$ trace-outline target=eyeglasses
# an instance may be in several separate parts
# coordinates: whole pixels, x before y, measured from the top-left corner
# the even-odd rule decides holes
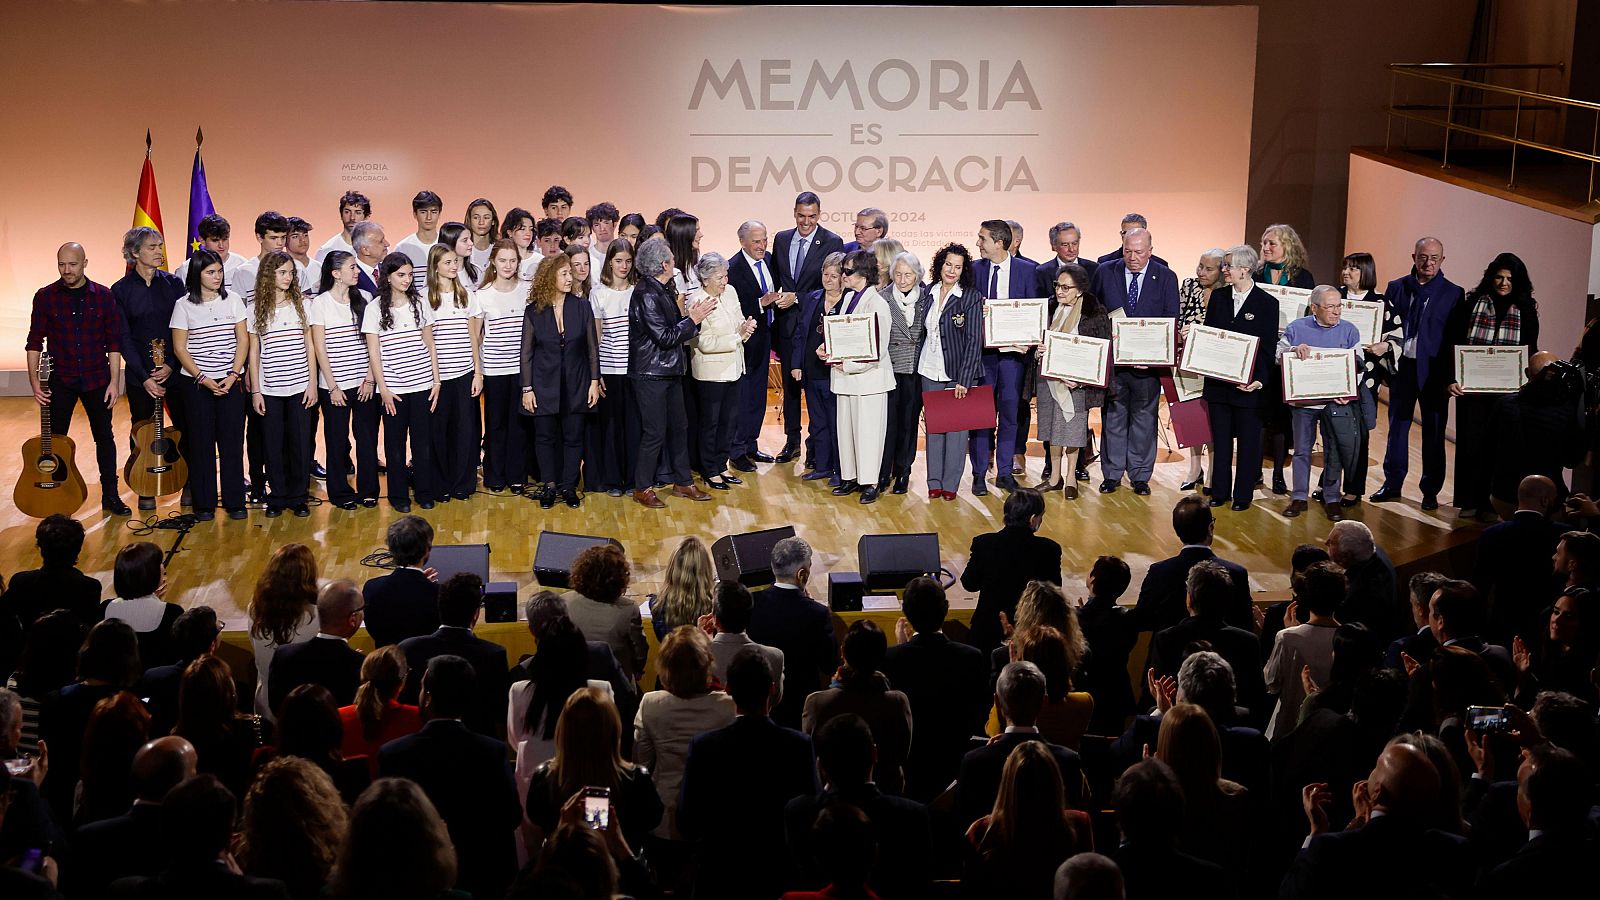
[[[841,270],[842,275],[847,276],[852,276],[856,274],[856,270],[847,268]]]
[[[1434,255],[1414,254],[1414,260],[1419,263],[1428,262],[1439,263],[1445,258],[1441,255]]]

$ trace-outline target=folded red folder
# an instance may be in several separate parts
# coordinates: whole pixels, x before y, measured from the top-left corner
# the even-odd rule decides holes
[[[1204,398],[1197,398],[1192,400],[1168,404],[1174,434],[1180,449],[1209,444],[1212,440],[1208,406]]]
[[[956,399],[954,390],[940,390],[923,392],[923,399],[927,434],[935,434],[995,428],[997,419],[993,385],[983,385],[970,388],[963,399]]]

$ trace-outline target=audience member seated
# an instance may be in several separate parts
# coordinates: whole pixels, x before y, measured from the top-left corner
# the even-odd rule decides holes
[[[349,825],[345,802],[326,771],[309,760],[287,755],[268,762],[258,773],[245,798],[236,854],[239,866],[246,875],[281,881],[295,900],[320,900]]]
[[[638,686],[622,669],[609,645],[602,641],[586,639],[588,679],[608,682],[620,713],[624,719],[623,737],[625,750],[632,745],[632,715],[638,708]],[[565,603],[557,593],[547,590],[542,590],[533,594],[524,605],[524,618],[536,645],[543,640],[543,635],[556,619],[569,619]],[[534,655],[526,655],[509,671],[512,684],[533,678],[535,665]]]
[[[1294,597],[1285,616],[1285,621],[1299,621],[1298,610],[1303,607],[1309,614],[1303,624],[1292,625],[1278,632],[1263,671],[1267,693],[1277,699],[1265,732],[1269,740],[1289,732],[1299,720],[1302,705],[1307,694],[1306,683],[1329,684],[1331,676],[1334,637],[1340,624],[1334,615],[1345,594],[1345,575],[1338,565],[1330,561],[1313,564],[1293,579]]]
[[[631,577],[631,568],[621,548],[610,544],[587,548],[573,562],[571,579],[572,589],[562,595],[569,616],[585,638],[602,641],[608,645],[630,681],[637,683],[646,665],[647,644],[642,628],[642,618],[638,607],[625,596]]]
[[[197,750],[199,773],[216,776],[231,792],[236,787],[241,794],[248,785],[253,754],[263,741],[261,718],[239,714],[237,689],[229,667],[215,655],[197,659],[186,670],[181,684],[178,714],[173,733],[188,740]]]
[[[929,876],[934,865],[930,814],[922,804],[883,792],[874,781],[874,768],[878,758],[870,726],[859,716],[848,713],[834,717],[815,732],[814,739],[823,791],[814,797],[797,797],[788,803],[785,813],[785,831],[792,865],[797,873],[795,884],[810,888],[825,888],[830,876],[823,870],[825,849],[816,845],[814,825],[827,808],[843,804],[860,810],[877,834],[877,858],[870,861],[870,887],[885,900],[924,897],[929,888]]]
[[[327,689],[317,684],[304,684],[292,690],[280,706],[276,743],[258,750],[253,758],[257,771],[273,760],[291,756],[307,760],[324,771],[331,780],[346,805],[353,803],[371,782],[372,777],[368,759],[359,756],[347,759],[342,752],[343,728],[337,702]]]
[[[1490,611],[1486,637],[1506,647],[1515,636],[1529,633],[1540,610],[1544,609],[1560,587],[1553,573],[1541,580],[1539,574],[1547,571],[1558,542],[1568,528],[1553,520],[1557,499],[1557,489],[1553,481],[1543,475],[1530,475],[1522,479],[1517,489],[1518,508],[1510,518],[1485,528],[1477,540],[1470,580],[1485,599]]]
[[[422,789],[445,822],[456,851],[459,870],[458,887],[476,897],[501,897],[516,873],[515,832],[522,820],[522,809],[503,742],[469,730],[462,720],[473,710],[476,693],[474,669],[465,658],[446,654],[431,658],[421,682],[421,709],[426,723],[419,732],[385,744],[379,752],[379,775],[412,779]]]
[[[1076,676],[1085,656],[1086,647],[1077,618],[1077,612],[1070,605],[1058,582],[1031,581],[1024,587],[1012,613],[1002,620],[1005,641],[989,652],[990,672],[989,691],[993,693],[999,674],[1008,663],[1016,660],[1016,646],[1027,639],[1030,633],[1043,626],[1053,627],[1063,635],[1070,635],[1071,669],[1068,676]]]
[[[1597,844],[1591,823],[1594,780],[1578,756],[1549,744],[1528,749],[1518,769],[1516,800],[1517,812],[1528,830],[1528,840],[1512,858],[1490,870],[1484,882],[1487,896],[1558,897],[1584,884],[1593,884]]]
[[[1147,667],[1156,679],[1176,675],[1184,659],[1202,642],[1229,662],[1236,682],[1236,702],[1250,710],[1252,723],[1264,719],[1265,685],[1258,642],[1253,632],[1229,625],[1224,617],[1235,581],[1223,566],[1213,560],[1200,560],[1191,567],[1186,582],[1186,601],[1189,617],[1174,625],[1156,633],[1151,642]]]
[[[1177,624],[1188,615],[1186,600],[1190,570],[1201,561],[1216,561],[1232,578],[1231,591],[1222,606],[1221,614],[1228,624],[1241,629],[1254,629],[1254,622],[1247,570],[1243,566],[1218,557],[1211,547],[1215,534],[1215,519],[1206,499],[1197,495],[1187,495],[1177,502],[1172,511],[1172,528],[1183,546],[1177,555],[1151,564],[1142,583],[1133,615],[1139,630],[1158,632]]]
[[[7,770],[0,777],[0,797],[9,798],[10,808],[0,826],[0,861],[13,859],[31,849],[58,846],[64,843],[62,829],[57,826],[38,789],[49,769],[48,746],[40,756],[28,757],[19,755],[17,747],[21,732],[21,701],[16,693],[0,687],[0,758],[8,763]],[[11,766],[18,766],[14,773]]]
[[[1125,896],[1122,874],[1116,863],[1111,859],[1098,853],[1086,852],[1076,854],[1061,865],[1055,874],[1053,900],[1124,900]]]
[[[1381,647],[1364,624],[1340,624],[1334,628],[1327,676],[1322,682],[1311,678],[1309,672],[1302,672],[1300,687],[1306,698],[1301,704],[1296,723],[1302,720],[1312,711],[1319,709],[1329,709],[1341,714],[1350,713],[1355,692],[1361,681],[1372,671],[1383,667]]]
[[[1218,865],[1181,852],[1177,847],[1185,816],[1185,796],[1175,773],[1159,759],[1145,759],[1121,773],[1111,800],[1122,841],[1112,856],[1123,875],[1127,900],[1169,900],[1176,897],[1221,900],[1234,897],[1223,870]]]
[[[992,811],[998,795],[1005,763],[1012,750],[1020,744],[1034,741],[1043,743],[1057,762],[1069,802],[1076,808],[1083,808],[1086,791],[1081,764],[1077,753],[1065,747],[1047,742],[1034,725],[1043,706],[1047,690],[1045,675],[1031,662],[1021,661],[1008,664],[1001,673],[994,701],[1008,725],[1003,733],[984,745],[968,752],[962,759],[956,784],[955,808],[957,820],[970,824]]]
[[[1429,624],[1440,649],[1459,647],[1470,651],[1483,658],[1504,693],[1509,694],[1517,684],[1515,666],[1507,649],[1487,642],[1481,635],[1486,623],[1486,612],[1482,598],[1469,582],[1453,579],[1441,584],[1430,600]],[[1405,663],[1409,673],[1412,664]]]
[[[653,629],[659,642],[665,640],[666,635],[680,625],[698,625],[702,617],[714,611],[716,572],[709,550],[700,538],[690,535],[685,537],[673,551],[663,572],[661,589],[649,602]]]
[[[1344,569],[1347,585],[1346,595],[1335,616],[1343,623],[1364,623],[1375,634],[1387,639],[1401,636],[1405,630],[1405,611],[1396,595],[1397,579],[1394,566],[1382,549],[1377,546],[1371,532],[1364,523],[1353,520],[1344,520],[1333,525],[1324,544],[1332,561]]]
[[[1046,899],[1051,896],[1055,873],[1062,862],[1080,851],[1093,851],[1092,830],[1087,814],[1068,806],[1061,771],[1046,744],[1035,740],[1018,743],[1006,757],[996,800],[990,813],[973,822],[966,834],[970,855],[964,868],[961,887],[964,898],[1007,897]]]
[[[172,635],[173,624],[183,611],[181,606],[163,601],[166,585],[162,549],[152,542],[140,541],[125,545],[117,554],[114,565],[113,582],[116,597],[108,600],[102,605],[102,617],[126,621],[134,630],[138,640],[141,663],[147,668],[172,663],[177,657]]]
[[[1420,682],[1425,705],[1433,714],[1421,730],[1442,740],[1459,768],[1470,772],[1472,765],[1467,746],[1468,708],[1474,706],[1501,707],[1508,699],[1497,679],[1482,657],[1463,647],[1443,647],[1435,655],[1426,670],[1419,670],[1413,684],[1412,698],[1419,696],[1416,688]],[[1415,716],[1413,711],[1408,711],[1407,717]],[[1510,774],[1509,770],[1495,775]]]
[[[771,716],[779,725],[793,729],[800,728],[804,702],[807,696],[826,687],[838,663],[838,649],[831,615],[827,606],[809,597],[806,590],[811,576],[812,549],[804,540],[797,537],[783,539],[774,544],[771,557],[774,584],[755,594],[748,633],[753,641],[779,650],[784,654],[785,690],[782,702],[775,706]]]
[[[223,631],[214,609],[207,606],[195,606],[183,611],[172,624],[172,638],[177,662],[147,668],[135,687],[135,693],[143,699],[151,714],[151,735],[162,735],[170,732],[176,720],[180,686],[184,670],[196,659],[215,653]]]
[[[118,900],[212,900],[223,897],[245,900],[286,900],[291,896],[283,882],[244,875],[236,871],[230,850],[237,812],[236,798],[222,782],[210,775],[200,773],[169,791],[162,801],[159,833],[168,854],[168,863],[158,875],[122,878],[111,884],[106,896]]]
[[[136,753],[149,739],[150,715],[135,695],[127,691],[121,691],[96,703],[83,735],[83,753],[76,793],[73,825],[78,826],[119,815],[133,802],[134,790],[131,778],[131,764]]]
[[[467,659],[474,669],[476,692],[472,709],[464,721],[468,726],[482,734],[498,736],[506,715],[509,679],[509,667],[506,650],[502,645],[477,637],[473,632],[483,608],[484,586],[478,575],[459,572],[439,587],[438,598],[439,627],[433,634],[410,637],[401,642],[400,647],[406,655],[411,678],[401,696],[402,702],[415,702],[419,689],[420,674],[425,672],[431,659],[448,654]]]
[[[371,784],[350,811],[348,828],[335,862],[328,893],[334,900],[369,900],[373,898],[405,898],[409,900],[441,900],[463,896],[451,888],[458,883],[458,854],[444,820],[421,786],[404,778],[382,778]],[[480,739],[462,729],[462,735]],[[470,673],[470,667],[463,663],[461,668]]]
[[[643,848],[647,837],[662,819],[663,805],[648,768],[624,761],[621,755],[621,722],[608,690],[585,687],[569,696],[558,720],[555,755],[532,772],[527,795],[526,815],[543,836],[554,834],[563,807],[590,787],[607,789],[613,817],[610,827],[622,828],[630,846]]]
[[[1412,621],[1415,632],[1395,639],[1388,645],[1382,662],[1386,667],[1399,670],[1404,670],[1403,656],[1409,656],[1419,664],[1426,664],[1439,646],[1429,623],[1429,617],[1432,595],[1449,579],[1441,573],[1428,571],[1414,574],[1409,580],[1407,589]]]
[[[1208,650],[1192,653],[1184,660],[1176,678],[1146,678],[1156,703],[1155,715],[1136,715],[1128,729],[1111,747],[1110,754],[1118,769],[1125,769],[1143,757],[1146,747],[1153,754],[1159,741],[1160,721],[1166,710],[1179,703],[1192,703],[1204,709],[1218,731],[1222,748],[1223,776],[1252,790],[1264,790],[1267,774],[1268,743],[1260,730],[1245,724],[1247,720],[1237,704],[1233,669],[1218,653]]]
[[[924,802],[940,794],[955,780],[961,758],[973,736],[981,732],[993,693],[983,691],[985,662],[981,651],[950,639],[941,630],[950,609],[944,588],[934,579],[920,576],[909,581],[903,593],[902,608],[905,616],[897,625],[897,643],[886,651],[882,668],[891,685],[906,695],[911,706],[914,736],[906,763],[907,796]]]
[[[1185,808],[1177,846],[1180,851],[1220,866],[1237,889],[1245,884],[1254,845],[1264,833],[1255,819],[1259,806],[1243,785],[1222,777],[1222,749],[1217,729],[1203,709],[1195,704],[1181,703],[1163,714],[1154,756],[1170,767],[1184,793]]]
[[[55,610],[43,615],[36,621],[25,642],[16,668],[7,679],[7,687],[17,693],[22,708],[21,734],[16,743],[15,752],[37,753],[40,736],[40,717],[46,700],[54,693],[74,683],[87,629],[73,613],[63,610]],[[95,696],[95,702],[104,696],[103,692]]]
[[[1429,826],[1442,786],[1441,775],[1424,753],[1409,745],[1396,743],[1385,749],[1365,782],[1357,788],[1355,819],[1345,831],[1333,831],[1326,812],[1332,799],[1327,784],[1315,783],[1304,786],[1302,796],[1311,833],[1282,884],[1282,900],[1304,900],[1369,896],[1380,891],[1383,896],[1464,896],[1473,879],[1473,868],[1464,839]]]
[[[273,656],[268,693],[270,706],[276,714],[288,693],[301,685],[320,685],[331,693],[339,707],[352,703],[361,680],[360,676],[364,655],[349,646],[349,640],[362,625],[364,600],[354,582],[342,579],[330,582],[319,591],[317,602],[318,631],[312,640],[281,645]]]
[[[417,706],[398,703],[398,697],[409,673],[404,654],[395,644],[368,653],[363,660],[360,673],[361,679],[352,704],[339,709],[342,731],[341,754],[348,759],[366,757],[369,774],[372,778],[377,778],[379,750],[384,744],[420,730],[422,723]]]
[[[595,687],[610,691],[608,682],[586,678],[589,667],[587,646],[576,625],[564,614],[542,621],[537,653],[531,658],[530,679],[513,683],[509,688],[505,727],[508,741],[515,752],[519,797],[526,795],[526,782],[538,766],[553,757],[558,719],[569,697],[585,687]]]
[[[368,580],[362,588],[365,606],[364,617],[367,630],[377,648],[399,643],[407,638],[433,633],[439,627],[437,602],[438,586],[431,569],[425,567],[433,545],[434,532],[427,520],[415,515],[404,515],[389,525],[386,534],[386,547],[395,567],[391,572]]]
[[[778,688],[777,704],[781,705],[784,686],[784,653],[777,648],[755,643],[747,634],[754,603],[753,596],[747,588],[737,581],[722,581],[716,586],[713,612],[705,615],[695,624],[711,635],[711,651],[713,658],[713,677],[718,684],[725,683],[727,671],[733,659],[746,647],[756,647],[767,660]]]
[[[0,615],[14,616],[24,632],[28,632],[38,618],[52,611],[63,610],[73,614],[82,628],[88,629],[102,618],[101,605],[102,586],[100,581],[81,572],[76,566],[84,541],[84,528],[79,522],[65,515],[53,514],[42,520],[35,529],[35,542],[41,557],[41,568],[14,573],[0,596]]]
[[[677,806],[677,827],[684,837],[701,843],[700,862],[693,891],[696,899],[776,897],[788,879],[784,842],[784,810],[790,799],[818,794],[819,788],[811,739],[777,724],[769,717],[776,688],[764,658],[755,650],[746,650],[737,657],[729,670],[728,687],[739,714],[732,724],[696,737],[690,743]]]
[[[887,638],[875,622],[863,619],[852,623],[842,643],[842,664],[829,688],[813,693],[806,699],[802,717],[803,731],[814,738],[819,728],[837,715],[852,714],[861,717],[871,729],[877,753],[874,777],[876,782],[885,792],[896,795],[904,794],[904,766],[912,740],[913,718],[909,700],[903,692],[891,689],[891,684],[880,670],[887,650]]]
[[[146,744],[134,755],[131,770],[134,798],[130,807],[120,815],[85,824],[77,829],[71,841],[72,855],[79,863],[68,868],[64,889],[72,897],[101,897],[111,882],[124,877],[158,875],[164,866],[171,849],[163,843],[160,832],[162,800],[171,789],[196,775],[196,750],[183,738],[169,735]]]
[[[648,869],[627,842],[620,816],[605,830],[594,829],[585,823],[582,797],[575,797],[562,808],[560,825],[545,843],[536,868],[528,879],[508,896],[512,900],[545,900],[549,898],[571,898],[575,900],[605,900],[617,897],[638,896],[651,888]]]
[[[827,886],[818,891],[788,891],[783,894],[783,900],[843,900],[847,898],[867,899],[888,896],[869,887],[882,835],[862,810],[849,804],[835,803],[822,810],[815,818],[809,834],[814,863]]]
[[[136,634],[124,621],[101,621],[91,628],[81,650],[77,652],[77,679],[45,697],[39,712],[39,739],[51,750],[49,771],[41,787],[56,823],[68,823],[74,820],[74,794],[79,778],[84,745],[83,738],[93,711],[99,702],[131,687],[141,672]]]
[[[269,701],[272,663],[279,649],[293,644],[311,641],[319,631],[317,607],[318,575],[316,560],[310,548],[303,544],[291,543],[281,547],[270,557],[257,581],[247,612],[250,637],[256,664],[254,712],[270,722],[275,721],[274,706]]]
[[[1019,601],[1027,585],[1034,580],[1058,585],[1062,583],[1061,550],[1059,543],[1038,534],[1046,510],[1043,494],[1033,488],[1017,488],[1007,497],[1004,504],[1002,529],[996,533],[974,536],[967,564],[961,575],[961,584],[967,590],[978,594],[977,606],[973,614],[969,642],[987,654],[1000,644],[1004,636],[1003,616],[1015,619]]]
[[[662,643],[657,659],[657,673],[663,689],[646,693],[641,699],[634,725],[634,760],[651,771],[665,812],[654,834],[663,841],[681,841],[676,819],[679,790],[691,741],[698,735],[728,726],[735,721],[735,702],[731,696],[712,687],[713,658],[710,639],[695,626],[687,625],[676,627]]]
[[[1589,532],[1573,531],[1562,534],[1553,561],[1556,578],[1561,587],[1559,594],[1579,596],[1600,592],[1600,536]]]
[[[1128,671],[1129,658],[1137,642],[1138,632],[1132,610],[1123,607],[1117,602],[1131,584],[1131,572],[1126,562],[1116,556],[1101,556],[1096,559],[1086,580],[1088,599],[1076,612],[1088,649],[1086,666],[1082,686],[1093,698],[1095,704],[1088,731],[1100,735],[1118,734],[1123,730],[1127,717],[1133,713],[1135,699]]]
[[[1301,605],[1294,609],[1296,620],[1287,620],[1290,604],[1294,601],[1291,599],[1268,605],[1262,611],[1258,637],[1263,658],[1270,658],[1278,632],[1289,626],[1305,623],[1309,617],[1308,610]],[[1332,559],[1325,548],[1318,544],[1308,544],[1297,545],[1290,556],[1290,576],[1291,591],[1294,580],[1312,565]],[[1341,571],[1341,601],[1343,594],[1343,576]]]
[[[1600,643],[1600,622],[1590,622],[1600,611],[1600,597],[1562,595],[1547,611],[1548,622],[1539,627],[1527,640],[1520,636],[1513,640],[1512,655],[1518,678],[1515,694],[1518,705],[1531,707],[1539,694],[1546,691],[1567,692],[1593,702],[1596,697],[1596,684],[1593,674],[1597,660],[1597,647]]]
[[[54,858],[43,853],[41,847],[32,847],[42,854],[26,869],[6,861],[0,861],[0,894],[11,900],[60,900],[61,894],[57,892],[56,885],[60,878],[60,869]],[[0,830],[5,829],[13,800],[10,791],[0,792]],[[31,861],[7,855],[4,860],[17,859],[18,864]]]

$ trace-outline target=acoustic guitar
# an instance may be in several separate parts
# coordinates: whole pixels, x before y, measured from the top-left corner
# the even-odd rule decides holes
[[[133,434],[135,451],[125,467],[124,474],[128,486],[140,497],[161,497],[180,492],[187,482],[187,466],[179,452],[180,432],[165,425],[165,397],[156,397],[154,403],[152,419],[135,424]],[[149,342],[154,369],[164,365],[165,340],[155,339]],[[174,379],[168,378],[168,384],[174,384]]]
[[[29,517],[42,518],[58,513],[69,516],[75,514],[87,499],[87,487],[75,464],[75,445],[68,435],[53,435],[50,404],[40,405],[40,436],[27,439],[22,448],[22,470],[13,494],[15,506]],[[46,352],[41,354],[38,366],[38,382],[47,389],[52,370],[51,356]]]

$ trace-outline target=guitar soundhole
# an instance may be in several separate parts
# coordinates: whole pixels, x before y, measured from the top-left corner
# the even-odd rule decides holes
[[[150,450],[154,455],[165,458],[169,455],[173,447],[173,442],[169,439],[164,438],[151,441]]]
[[[57,474],[60,470],[60,464],[58,460],[52,456],[41,456],[36,462],[36,469],[41,475],[49,476]]]

